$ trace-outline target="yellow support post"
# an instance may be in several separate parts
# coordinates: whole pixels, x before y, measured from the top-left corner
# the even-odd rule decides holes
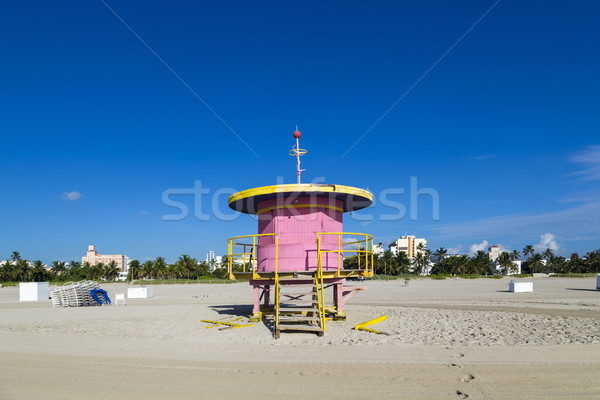
[[[387,314],[368,321],[355,325],[354,329],[357,330],[361,330],[379,334],[386,334],[385,332],[374,330],[366,327],[378,323],[387,319]]]
[[[230,280],[234,279],[233,278],[232,263],[232,241],[230,238],[228,241],[228,275]]]
[[[252,272],[253,279],[256,279],[256,270],[255,266],[256,260],[256,236],[253,236],[252,258],[251,262]]]
[[[278,266],[278,236],[275,236],[276,251],[275,260],[275,275],[274,279],[275,287],[275,324],[276,338],[278,338],[279,320],[279,293],[280,287],[279,289]]]
[[[340,275],[341,259],[341,250],[342,244],[341,233],[338,233],[338,266],[337,277],[341,276]]]
[[[371,272],[366,275],[369,276],[373,276],[375,265],[375,263],[373,261],[373,238],[371,238]]]
[[[202,322],[209,323],[214,325],[206,327],[207,329],[215,327],[215,326],[224,325],[231,327],[234,329],[245,327],[253,326],[255,324],[237,324],[232,322],[224,321],[203,320],[200,321]],[[240,319],[241,317],[237,319],[232,320],[234,321]]]

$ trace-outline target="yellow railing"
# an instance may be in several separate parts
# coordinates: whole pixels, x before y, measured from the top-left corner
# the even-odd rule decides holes
[[[253,279],[257,278],[256,272],[257,258],[258,238],[263,237],[272,236],[276,237],[274,239],[276,247],[276,256],[275,267],[277,273],[278,255],[278,238],[276,233],[269,233],[265,234],[246,235],[234,237],[228,239],[228,275],[229,279],[234,279],[233,270],[234,264],[238,266],[241,262],[243,272],[247,272],[248,267],[253,274]]]
[[[321,242],[321,238],[317,235],[317,272],[315,278],[317,297],[318,307],[319,309],[320,325],[323,331],[327,331],[326,330],[324,299],[324,292],[322,263]]]
[[[364,276],[373,276],[374,272],[373,265],[373,239],[372,235],[363,233],[341,232],[316,232],[318,247],[318,259],[322,261],[323,255],[329,253],[337,255],[337,275],[339,276],[341,270],[344,269],[344,258],[356,256],[357,268],[352,267],[347,269],[364,271]],[[259,277],[256,271],[257,263],[257,250],[259,246],[258,239],[262,237],[273,236],[273,242],[276,246],[275,265],[275,274],[277,278],[278,272],[278,258],[279,254],[278,250],[279,238],[277,233],[268,233],[264,234],[246,235],[234,237],[228,239],[228,275],[229,279],[234,279],[234,266],[240,265],[243,272],[252,272],[252,279],[258,279]],[[332,249],[329,242],[326,250],[321,249],[325,236],[335,236],[337,239],[336,249]]]
[[[373,239],[372,235],[362,233],[342,232],[320,232],[316,233],[318,246],[318,260],[322,260],[322,253],[328,253],[337,254],[337,270],[338,274],[344,267],[343,263],[344,257],[348,257],[348,253],[357,255],[358,270],[364,270],[367,276],[373,276]],[[337,236],[337,248],[333,250],[322,250],[320,244],[323,237],[328,235],[333,235]],[[353,237],[348,241],[344,241],[344,235]]]

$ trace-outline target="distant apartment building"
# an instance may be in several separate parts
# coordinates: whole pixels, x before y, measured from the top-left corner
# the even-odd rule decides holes
[[[209,267],[211,272],[213,272],[218,268],[221,266],[222,260],[222,256],[215,256],[214,251],[211,250],[207,252],[206,259],[206,263],[207,263]]]
[[[507,275],[521,274],[522,269],[522,261],[520,260],[514,260],[512,261],[513,265],[512,269],[505,274]],[[498,264],[494,264],[495,269],[497,273],[502,273],[504,272],[502,267]]]
[[[215,259],[215,256],[214,251],[211,250],[207,252],[206,257],[206,263],[210,265]]]
[[[401,251],[406,253],[408,257],[413,258],[415,257],[418,251],[419,246],[422,242],[424,248],[426,248],[427,240],[422,238],[417,238],[413,235],[406,235],[402,236],[393,242],[389,244],[389,248],[392,253],[396,255]]]
[[[499,246],[492,246],[488,248],[488,254],[490,261],[495,262],[497,262],[496,261],[502,252]]]
[[[384,247],[383,244],[374,244],[373,247],[373,254],[379,256],[379,255],[383,255],[384,251]]]
[[[88,250],[86,256],[82,256],[82,264],[86,262],[90,263],[90,265],[95,265],[100,263],[107,264],[111,262],[111,261],[115,261],[116,265],[122,271],[127,272],[128,266],[130,261],[128,257],[124,255],[100,255],[95,249],[95,245],[89,245]]]

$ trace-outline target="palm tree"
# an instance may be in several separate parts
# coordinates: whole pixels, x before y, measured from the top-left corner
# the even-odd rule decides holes
[[[179,257],[179,258],[177,262],[188,279],[189,279],[191,271],[192,273],[196,267],[198,261],[188,255],[184,254]]]
[[[152,279],[153,275],[153,262],[149,260],[142,264],[141,269],[143,271],[143,275],[145,279]]]
[[[511,254],[510,255],[512,261],[514,261],[519,260],[520,254],[517,250],[513,250]]]
[[[115,260],[111,260],[104,268],[104,275],[107,280],[114,280],[119,274],[119,269]]]
[[[167,265],[164,258],[162,257],[157,257],[153,263],[153,269],[157,278],[163,278],[167,271]]]
[[[33,262],[32,273],[34,282],[41,282],[45,280],[47,275],[47,272],[41,260],[37,260]]]
[[[406,274],[409,272],[410,260],[407,255],[406,252],[400,251],[399,251],[394,258],[394,264],[395,270],[393,271],[395,275]]]
[[[572,253],[570,257],[570,260],[568,264],[568,268],[569,272],[581,272],[582,266],[582,261],[577,253]]]
[[[524,257],[526,257],[534,254],[535,252],[535,250],[533,246],[531,245],[526,245],[523,250],[522,253]]]
[[[81,273],[81,277],[85,279],[92,279],[90,271],[91,271],[91,264],[87,261],[82,264]]]
[[[389,249],[384,252],[383,256],[384,268],[384,275],[390,274],[391,275],[394,268],[395,257],[391,250],[390,251]]]
[[[18,251],[13,251],[10,260],[15,263],[16,280],[19,281],[23,280],[27,272],[28,266],[27,262],[23,262],[23,261]]]
[[[414,264],[413,273],[416,275],[421,275],[423,272],[423,261],[424,257],[423,253],[419,252],[417,252],[416,256],[414,259]]]
[[[469,263],[469,272],[474,274],[489,275],[492,271],[491,262],[487,253],[480,249],[471,259]]]
[[[543,259],[542,255],[538,253],[534,253],[528,260],[528,264],[531,272],[534,273],[537,271],[539,272],[543,266],[542,259],[543,261]]]
[[[437,272],[446,273],[446,259],[447,251],[445,248],[441,247],[437,250],[436,250],[434,254],[437,258],[439,267],[435,268],[439,271],[435,271]]]
[[[91,280],[98,280],[103,274],[105,266],[102,262],[99,263],[91,266],[89,271]]]
[[[6,282],[14,280],[13,275],[13,267],[9,261],[6,261],[4,264],[0,265],[0,282]]]
[[[510,273],[515,269],[515,265],[513,262],[511,258],[511,254],[510,254],[506,252],[502,252],[496,261],[496,263],[502,267],[502,273],[506,275]]]
[[[18,281],[23,281],[27,279],[29,271],[29,262],[26,260],[21,259],[16,262],[17,278]]]
[[[69,262],[69,270],[81,268],[82,264],[79,262],[72,260],[70,261]]]
[[[139,279],[140,267],[140,262],[137,260],[132,260],[129,265],[128,278],[128,280],[132,281],[136,279]]]
[[[15,251],[13,251],[10,260],[16,262],[21,260],[21,256],[20,256],[19,252]]]
[[[446,261],[450,272],[457,275],[465,273],[468,265],[469,259],[468,255],[464,255],[452,256],[448,257]]]
[[[56,275],[60,275],[65,272],[66,272],[66,266],[65,268],[66,263],[61,261],[54,261],[52,264],[51,269]]]
[[[432,258],[433,252],[429,249],[425,249],[423,257],[423,273],[430,274],[431,272],[429,268],[429,265]],[[421,242],[420,245],[422,244]]]
[[[591,251],[586,253],[586,259],[584,263],[586,268],[586,272],[593,272],[598,273],[599,270],[600,272],[600,250],[595,250],[597,251]]]
[[[554,271],[554,262],[556,257],[551,249],[547,248],[543,253],[542,255],[545,260],[546,260],[548,264],[549,270]]]

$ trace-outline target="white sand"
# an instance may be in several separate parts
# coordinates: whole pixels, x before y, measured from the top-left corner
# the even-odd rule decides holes
[[[201,319],[227,320],[251,314],[252,291],[248,284],[212,285],[155,285],[153,299],[129,299],[126,307],[52,308],[51,302],[19,303],[17,287],[0,288],[0,399],[48,399],[277,398],[371,398],[454,399],[458,398],[493,399],[600,398],[600,291],[595,291],[595,278],[581,279],[535,278],[533,293],[507,293],[509,280],[412,280],[407,288],[402,281],[367,281],[368,290],[360,293],[346,305],[348,321],[328,324],[325,337],[302,333],[282,333],[280,340],[274,340],[268,323],[258,323],[250,327],[228,330],[208,329]],[[354,325],[387,313],[389,319],[372,327],[390,334],[377,335],[352,329]],[[115,292],[126,292],[126,284],[103,284],[113,300]]]

